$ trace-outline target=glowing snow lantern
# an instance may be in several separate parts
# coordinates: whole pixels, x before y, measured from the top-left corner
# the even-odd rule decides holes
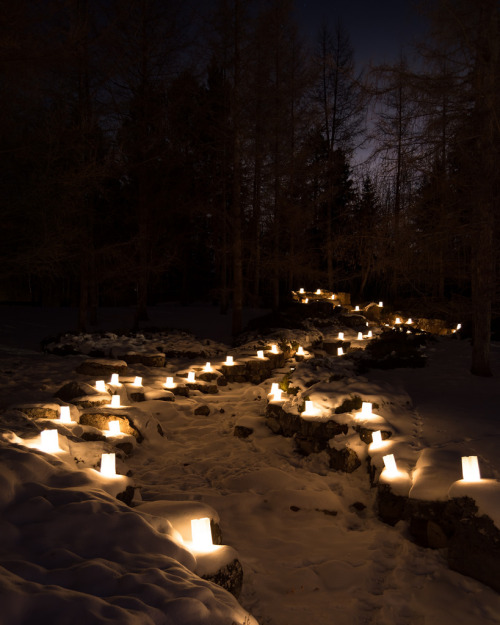
[[[409,318],[406,323],[408,324],[412,324],[413,323],[412,318]]]
[[[173,379],[173,377],[167,377],[164,386],[167,388],[174,388],[175,386]]]
[[[272,383],[271,388],[270,394],[274,394],[278,391],[279,387],[279,383]]]
[[[360,310],[359,305],[356,305],[355,307],[355,311],[359,311]]]
[[[210,362],[206,362],[206,363],[203,370],[205,372],[211,372],[212,370],[211,364]]]
[[[203,551],[210,550],[213,546],[210,519],[206,517],[204,518],[196,519],[192,519],[191,522],[192,542],[193,546],[196,550]]]
[[[368,418],[372,416],[372,403],[370,402],[362,402],[361,416],[365,418]]]
[[[300,356],[304,356],[305,354],[305,352],[302,346],[299,346],[296,352],[296,355]]]
[[[344,332],[339,332],[338,335],[338,339],[340,340],[344,340]]]
[[[381,301],[379,301],[378,305],[379,307],[383,307],[383,302]]]
[[[477,456],[470,456],[461,458],[462,462],[463,479],[467,481],[476,482],[481,480],[480,473]]]
[[[373,334],[371,330],[369,330],[367,334],[368,339],[369,338],[372,338]]]
[[[108,424],[109,429],[109,433],[111,436],[115,436],[120,434],[121,432],[120,425],[120,421],[116,420],[110,420]]]
[[[359,340],[363,340],[363,334],[362,332],[358,332],[358,334],[357,339]]]
[[[271,353],[276,354],[278,354],[278,346],[276,344],[272,344],[271,347]]]
[[[342,347],[338,347],[337,350],[337,355],[340,356],[344,355],[344,352]]]
[[[40,450],[49,453],[55,453],[61,450],[59,446],[58,437],[58,431],[55,429],[51,429],[49,430],[44,430],[40,432]]]
[[[335,300],[335,294],[332,294],[331,299],[334,300]]]
[[[272,401],[281,401],[282,399],[282,389],[278,388],[274,391],[272,398]]]
[[[305,298],[304,303],[307,304],[308,304],[309,300],[308,298]]]
[[[321,295],[321,289],[317,289],[316,291],[316,295]]]
[[[116,394],[111,397],[111,408],[120,408],[120,395]]]
[[[107,390],[106,385],[104,380],[100,380],[96,381],[95,387],[98,392],[107,392]]]
[[[299,291],[300,294],[304,294],[305,293],[304,288],[300,288]]]
[[[63,423],[71,423],[70,408],[69,406],[61,406],[60,409],[60,416],[59,420]]]
[[[116,477],[116,457],[115,453],[103,453],[101,457],[101,467],[100,471],[103,476],[108,477]]]
[[[384,456],[383,457],[385,468],[385,472],[388,477],[399,477],[399,471],[393,454],[389,454]]]
[[[395,324],[401,324],[401,319],[398,317],[396,317],[395,322]]]
[[[264,359],[264,350],[258,350],[257,353],[257,358],[262,359]]]
[[[307,400],[305,402],[305,408],[303,412],[300,414],[303,416],[314,416],[317,414],[317,410],[314,408],[314,404],[313,401]]]
[[[111,377],[110,384],[110,385],[117,386],[121,386],[120,382],[119,381],[119,374],[117,373],[113,373]]]
[[[138,376],[136,376],[132,385],[135,387],[141,387],[142,385],[142,377]]]
[[[233,366],[234,364],[234,360],[233,356],[229,356],[229,354],[226,358],[226,361],[223,363],[228,366]]]
[[[190,383],[194,383],[195,381],[195,372],[193,371],[189,371],[187,377],[187,382]]]
[[[456,327],[456,330],[460,330],[462,326],[461,322],[460,324],[459,322]]]
[[[372,434],[372,443],[374,446],[378,446],[382,444],[382,438],[381,431],[373,431]]]

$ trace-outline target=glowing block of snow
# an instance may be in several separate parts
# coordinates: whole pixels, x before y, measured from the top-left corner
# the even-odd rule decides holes
[[[60,416],[59,418],[62,423],[71,423],[70,408],[69,406],[61,406],[60,409]]]
[[[101,457],[101,471],[100,469],[101,474],[107,477],[116,477],[116,457],[115,453],[103,453]]]
[[[187,382],[190,383],[194,383],[195,381],[195,372],[193,371],[189,371],[187,377]]]
[[[460,324],[459,322],[456,327],[456,330],[460,330],[462,326],[461,322]]]
[[[264,359],[264,351],[262,350],[258,350],[257,353],[257,358],[262,359]]]
[[[300,288],[299,291],[300,294],[304,294],[305,290],[304,292],[304,288]]]
[[[210,519],[207,517],[197,519],[192,519],[191,522],[192,541],[194,549],[201,551],[210,550],[213,546]]]
[[[279,383],[272,383],[271,388],[270,394],[275,394],[279,389]]]
[[[406,323],[408,324],[412,324],[413,323],[412,318],[409,318]]]
[[[120,382],[119,381],[119,374],[115,373],[113,373],[111,377],[110,384],[114,386],[121,386]]]
[[[316,295],[321,295],[321,289],[317,289],[316,291]]]
[[[211,372],[212,370],[211,364],[210,362],[206,362],[206,363],[203,370],[205,372]]]
[[[305,352],[302,346],[299,346],[297,350],[296,355],[303,356],[305,355]]]
[[[173,380],[173,377],[167,377],[165,382],[164,385],[167,388],[175,388],[176,385]]]
[[[51,429],[49,430],[44,430],[40,432],[40,450],[49,453],[55,453],[61,450],[59,446],[58,437],[58,431],[55,429]]]
[[[338,339],[340,340],[344,340],[344,332],[339,332],[338,335]]]
[[[142,385],[142,377],[138,376],[136,376],[132,385],[135,387],[141,387]]]
[[[272,344],[271,347],[271,353],[276,354],[278,353],[278,346],[276,344]]]
[[[100,380],[96,381],[95,387],[98,392],[107,392],[107,390],[106,385],[104,380]]]
[[[111,407],[114,408],[120,408],[120,395],[113,395],[111,398]]]
[[[367,418],[371,417],[372,415],[372,403],[370,402],[362,402],[361,416]]]
[[[395,322],[395,324],[401,324],[401,319],[398,317],[396,317]]]
[[[359,311],[360,310],[359,305],[356,305],[355,307],[355,311]]]
[[[305,408],[303,412],[300,414],[303,416],[315,416],[318,414],[318,410],[314,407],[314,402],[306,399],[305,404]]]
[[[369,338],[372,338],[373,334],[371,330],[369,330],[367,334],[368,339]]]
[[[362,332],[358,332],[358,337],[357,335],[358,340],[363,340],[363,334]]]
[[[382,442],[382,438],[381,431],[373,431],[372,434],[372,444],[376,445],[380,445]]]
[[[282,390],[279,388],[275,390],[271,398],[271,401],[282,401]]]
[[[115,436],[115,435],[119,435],[121,432],[120,426],[120,422],[117,420],[113,420],[108,422],[109,431],[110,435]]]
[[[234,364],[234,360],[233,356],[229,356],[229,354],[226,358],[226,361],[223,363],[227,366],[233,366]]]
[[[342,347],[338,347],[337,350],[337,355],[340,356],[344,355],[344,352]]]
[[[383,307],[383,302],[381,301],[379,301],[378,305],[379,307]]]
[[[480,473],[477,456],[469,456],[467,457],[461,457],[462,465],[463,479],[467,481],[476,482],[481,480]]]
[[[309,300],[308,298],[305,298],[304,303],[307,304]]]
[[[331,299],[334,300],[335,300],[335,294],[332,294]]]
[[[389,454],[384,456],[383,457],[385,468],[385,472],[387,477],[399,477],[400,475],[395,459],[393,454]]]

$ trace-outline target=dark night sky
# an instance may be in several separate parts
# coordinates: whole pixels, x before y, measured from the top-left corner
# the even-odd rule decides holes
[[[324,20],[333,27],[339,19],[350,36],[354,51],[358,69],[371,61],[376,64],[393,61],[398,55],[401,48],[411,44],[413,39],[425,32],[425,22],[415,9],[415,0],[346,0],[339,2],[332,0],[296,0],[297,14],[305,35],[315,42],[318,30]]]

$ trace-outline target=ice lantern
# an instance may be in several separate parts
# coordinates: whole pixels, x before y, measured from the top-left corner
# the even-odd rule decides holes
[[[344,340],[344,332],[341,332],[341,330],[338,334],[338,339],[340,340]]]
[[[299,292],[300,294],[304,294],[305,293],[304,288],[300,288]]]
[[[119,381],[119,374],[117,373],[113,373],[111,377],[110,384],[114,386],[121,386],[120,382]]]
[[[101,457],[101,467],[100,471],[103,476],[108,477],[116,477],[116,458],[115,453],[103,453]]]
[[[302,346],[299,346],[297,350],[296,355],[300,356],[304,356],[305,354],[305,352]]]
[[[359,340],[363,340],[363,334],[362,332],[358,332],[358,336],[357,339]]]
[[[167,377],[164,386],[167,388],[174,388],[175,386],[173,379],[173,377]]]
[[[316,291],[316,295],[321,295],[321,289],[317,289]]]
[[[281,401],[282,399],[282,390],[278,387],[273,390],[272,391],[272,396],[271,401]]]
[[[300,414],[303,416],[315,416],[317,415],[317,411],[312,400],[306,400],[305,403],[305,408],[303,412]]]
[[[113,395],[111,398],[111,408],[120,408],[120,395]]]
[[[337,355],[340,356],[344,355],[344,352],[342,347],[338,347],[337,350]]]
[[[136,376],[132,385],[132,386],[137,387],[141,387],[142,385],[142,377],[138,376]]]
[[[462,464],[463,480],[471,482],[477,482],[481,480],[480,473],[477,456],[469,456],[467,457],[461,457]]]
[[[114,436],[121,434],[120,423],[118,420],[112,420],[108,422],[109,431],[109,435]]]
[[[213,545],[210,521],[209,517],[203,517],[205,518],[193,519],[191,521],[192,542],[194,549],[200,551],[207,551],[212,549]]]
[[[262,350],[258,350],[257,353],[257,358],[262,359],[264,359],[264,351]]]
[[[195,372],[193,371],[189,371],[187,375],[187,382],[190,383],[194,383],[195,381]]]
[[[59,446],[58,437],[58,431],[55,429],[51,429],[49,430],[42,430],[40,433],[40,450],[47,453],[55,453],[61,450]]]
[[[210,362],[206,362],[206,363],[203,370],[205,372],[211,372],[212,370],[211,364]]]
[[[278,346],[276,344],[272,344],[271,347],[271,353],[276,354],[278,354]]]
[[[361,416],[367,418],[371,417],[372,415],[372,403],[370,402],[362,402]]]
[[[227,366],[233,366],[234,364],[234,360],[233,356],[229,356],[229,354],[226,358],[226,361],[223,363]]]
[[[65,423],[71,423],[70,408],[69,406],[61,406],[60,409],[60,416],[59,418],[60,422]]]
[[[98,392],[107,392],[107,390],[106,385],[104,380],[100,380],[96,381],[95,387]]]
[[[394,454],[384,455],[383,459],[385,467],[385,472],[388,477],[399,477],[399,473],[395,459]]]
[[[377,431],[373,431],[372,434],[372,444],[375,446],[380,446],[382,443],[382,438],[381,431],[379,430]]]

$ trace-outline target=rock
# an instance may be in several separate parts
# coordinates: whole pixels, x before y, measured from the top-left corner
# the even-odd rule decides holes
[[[216,384],[206,383],[198,383],[187,383],[186,385],[189,390],[197,390],[204,394],[218,394],[218,387]]]
[[[356,470],[361,465],[361,461],[355,451],[348,447],[339,450],[334,448],[327,447],[326,450],[330,459],[329,464],[332,469],[350,473]]]
[[[60,410],[58,404],[25,404],[14,406],[12,408],[21,412],[31,419],[58,419]]]
[[[125,442],[117,442],[113,445],[122,451],[127,456],[129,456],[133,451],[134,447],[132,443],[127,441],[123,441]]]
[[[252,434],[254,430],[252,428],[241,425],[235,425],[233,433],[233,435],[239,438],[247,438]]]
[[[108,376],[110,377],[112,373],[116,373],[120,375],[125,375],[127,372],[127,363],[123,360],[101,359],[91,359],[89,358],[81,363],[76,369],[76,372],[83,375],[99,377]]]
[[[166,358],[165,354],[160,352],[149,352],[145,353],[139,352],[130,352],[123,355],[123,360],[128,364],[141,364],[148,367],[165,367]]]
[[[80,408],[85,409],[89,409],[102,406],[108,405],[110,402],[110,395],[105,395],[100,394],[96,395],[90,395],[74,398],[71,403]]]
[[[144,391],[129,391],[128,393],[128,397],[129,397],[131,401],[136,402],[136,403],[143,402],[146,400]]]
[[[406,497],[394,494],[388,484],[379,483],[377,489],[377,499],[378,515],[381,520],[390,525],[393,526],[405,517],[405,511],[407,499]]]
[[[71,381],[59,389],[53,396],[67,402],[72,402],[73,399],[85,396],[99,395],[99,392],[90,384],[80,381]],[[109,396],[107,400],[109,402]]]
[[[212,582],[223,588],[229,592],[238,599],[241,592],[243,580],[243,569],[238,559],[236,559],[226,565],[214,574],[208,575],[203,575],[202,578]]]
[[[124,491],[116,495],[116,498],[121,501],[125,503],[126,505],[131,506],[134,496],[135,488],[129,485],[128,485]]]
[[[187,386],[183,386],[177,385],[177,386],[169,390],[174,396],[178,396],[189,397],[189,389]]]
[[[128,416],[122,412],[117,414],[116,412],[103,412],[98,410],[96,411],[83,413],[80,417],[80,424],[87,425],[97,428],[103,431],[109,429],[109,422],[113,420],[118,420],[120,423],[120,429],[122,433],[131,435],[135,437],[140,444],[143,440],[143,436]]]
[[[210,410],[209,406],[204,404],[199,406],[195,408],[194,413],[195,415],[208,416],[210,415]]]
[[[228,381],[226,377],[223,375],[221,375],[217,380],[217,386],[224,387],[228,385]]]

